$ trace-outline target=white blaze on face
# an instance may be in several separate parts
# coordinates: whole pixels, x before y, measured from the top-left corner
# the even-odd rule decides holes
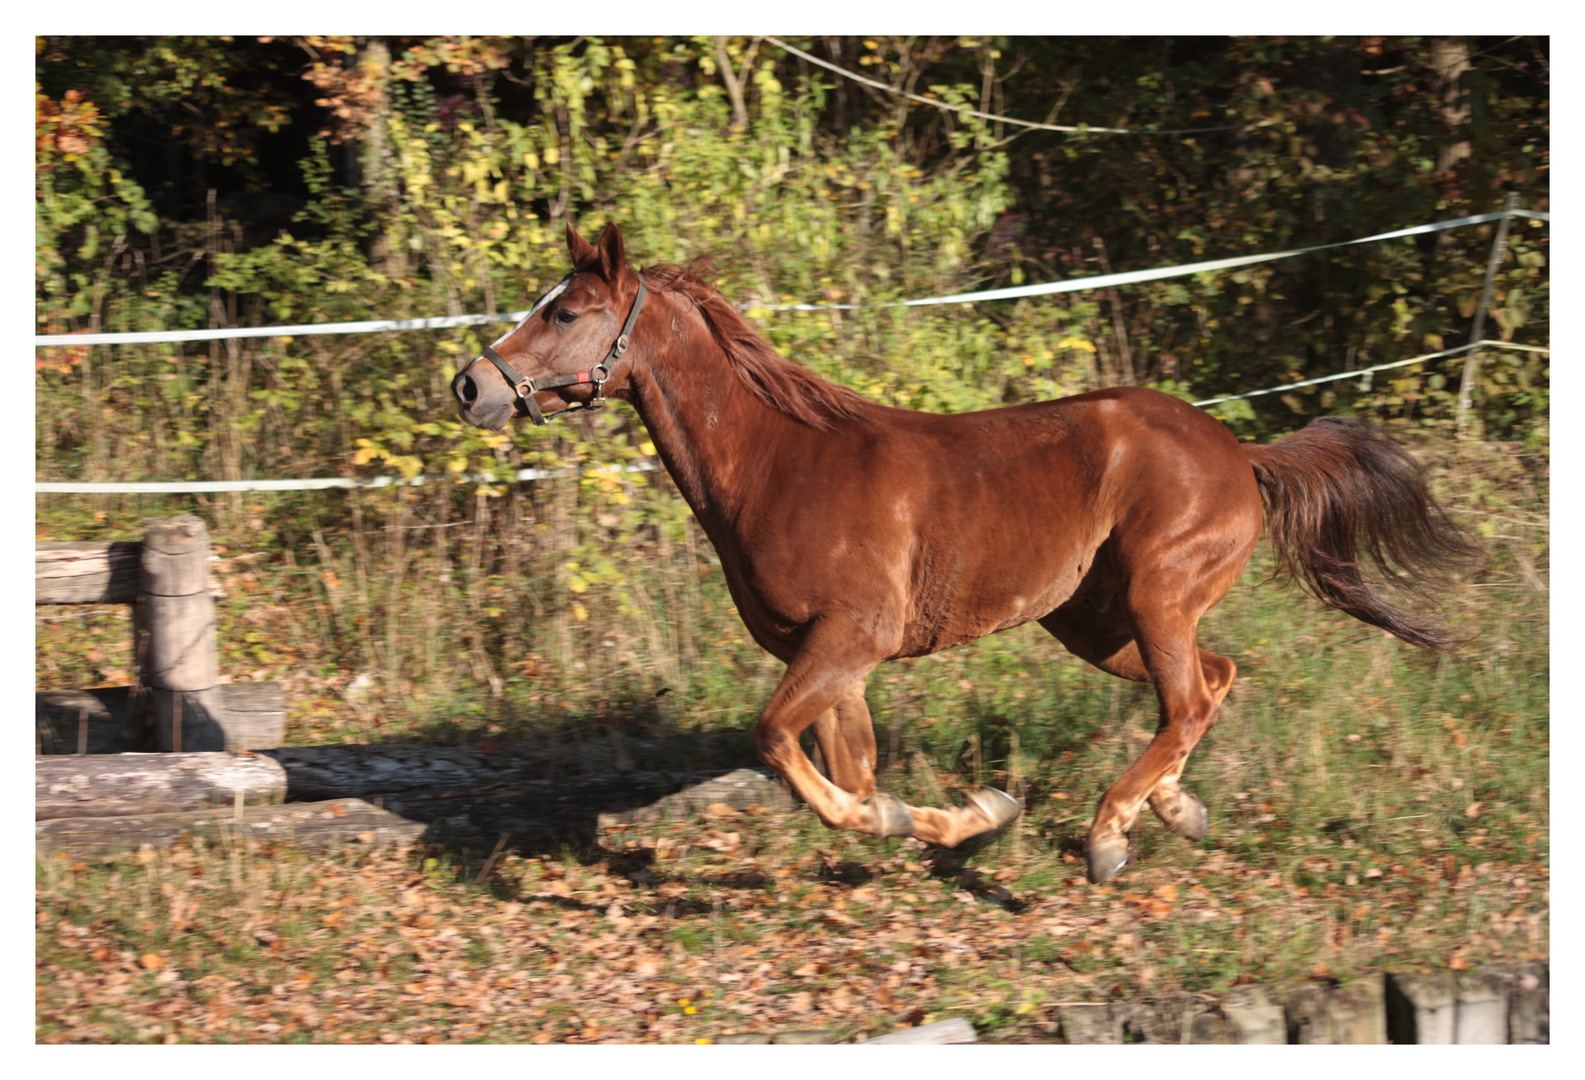
[[[565,291],[570,280],[570,275],[560,282],[536,302],[527,314],[510,330],[495,341],[491,343],[491,348],[497,348],[546,306]]]

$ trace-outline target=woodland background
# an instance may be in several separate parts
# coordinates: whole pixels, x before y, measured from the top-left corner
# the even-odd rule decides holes
[[[1152,284],[1013,301],[900,309],[773,313],[770,304],[833,301],[867,304],[1329,243],[1503,207],[1549,210],[1549,41],[1533,37],[1139,38],[787,37],[786,44],[892,90],[848,80],[760,38],[81,37],[36,40],[36,312],[38,333],[272,325],[521,310],[566,272],[562,228],[619,222],[638,265],[711,258],[715,283],[783,354],[874,399],[911,408],[958,412],[1132,382],[1198,400],[1449,349],[1467,341],[1496,225],[1470,227]],[[553,744],[608,734],[649,745],[648,767],[749,764],[748,728],[781,672],[743,633],[707,542],[663,473],[623,471],[653,454],[630,409],[494,434],[462,426],[446,389],[456,371],[501,328],[36,350],[36,479],[102,481],[428,475],[422,487],[210,496],[37,495],[37,539],[136,538],[143,517],[198,512],[216,540],[223,677],[287,685],[290,743],[422,740]],[[1546,952],[1549,362],[1542,353],[1484,352],[1471,438],[1451,434],[1462,357],[1214,407],[1241,438],[1271,440],[1325,413],[1372,417],[1417,451],[1454,519],[1484,542],[1489,556],[1442,605],[1473,640],[1456,658],[1426,657],[1263,581],[1266,555],[1201,630],[1246,676],[1197,758],[1200,794],[1232,823],[1204,867],[1166,840],[1144,854],[1169,875],[1122,908],[1093,893],[1052,903],[1097,906],[1098,953],[1064,951],[1058,934],[1045,960],[1056,996],[1208,986],[1308,970],[1313,954],[1343,971]],[[1081,890],[1064,844],[1155,723],[1149,691],[1092,673],[1041,635],[1021,629],[939,657],[878,671],[870,688],[888,789],[938,801],[954,784],[992,781],[1016,790],[1028,808],[993,886],[947,875],[949,897]],[[92,868],[40,878],[46,922],[81,927],[39,946],[48,968],[125,963],[128,984],[157,979],[184,927],[136,898],[199,874],[159,864],[165,883]],[[133,682],[124,610],[44,611],[35,624],[40,689]],[[1485,336],[1549,345],[1548,228],[1513,220]],[[943,980],[986,1031],[1028,1020],[1027,1000],[972,965]],[[861,845],[802,827],[766,878],[870,858]],[[642,891],[648,886],[564,854],[520,878]],[[1256,922],[1184,931],[1179,892],[1207,889]],[[184,1019],[98,1020],[97,1038],[202,1037]],[[903,93],[1004,117],[1132,132],[1043,132],[935,107]],[[604,1038],[572,1003],[560,1021],[529,1015],[522,1030]],[[676,1038],[694,1015],[669,1006],[621,1037]],[[247,1039],[329,1031],[282,1017],[242,1027],[214,1029]],[[666,887],[732,889],[705,863],[675,871]],[[281,976],[261,976],[258,1010],[294,1000]],[[40,1032],[80,1038],[81,1009],[64,1007]],[[301,973],[309,932],[267,959]],[[813,988],[860,969],[837,959],[802,978]],[[522,467],[576,468],[566,479],[511,481]],[[742,859],[743,830],[708,858]]]

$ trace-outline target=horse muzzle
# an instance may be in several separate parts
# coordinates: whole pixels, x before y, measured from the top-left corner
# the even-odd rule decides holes
[[[506,398],[499,400],[489,400],[483,389],[468,371],[463,371],[454,378],[451,387],[453,395],[458,402],[460,417],[469,425],[490,430],[502,430],[517,412],[516,398]]]

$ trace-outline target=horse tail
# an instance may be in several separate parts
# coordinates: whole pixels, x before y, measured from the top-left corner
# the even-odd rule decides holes
[[[1387,584],[1410,592],[1446,582],[1445,574],[1480,551],[1466,540],[1432,498],[1417,462],[1403,449],[1376,432],[1370,423],[1326,416],[1273,444],[1244,446],[1255,473],[1278,563],[1277,577],[1299,578],[1320,601],[1418,646],[1446,652],[1461,643],[1435,621],[1406,613],[1375,594],[1362,573],[1362,563],[1372,564]]]

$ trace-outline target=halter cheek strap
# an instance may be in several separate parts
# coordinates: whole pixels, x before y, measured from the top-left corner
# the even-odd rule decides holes
[[[587,404],[569,406],[561,412],[600,408],[603,404],[602,390],[616,361],[620,359],[629,346],[631,333],[645,302],[647,291],[641,277],[636,296],[618,337],[603,361],[590,370],[532,379],[519,373],[490,346],[484,347],[481,354],[499,369],[524,405],[526,413],[535,425],[544,427],[548,422],[533,397],[539,391],[589,383],[594,385],[595,393]]]

